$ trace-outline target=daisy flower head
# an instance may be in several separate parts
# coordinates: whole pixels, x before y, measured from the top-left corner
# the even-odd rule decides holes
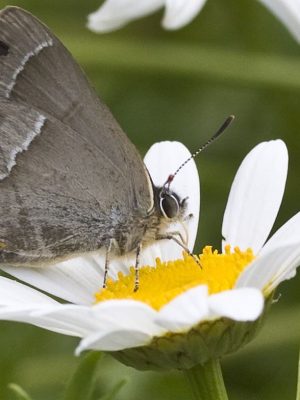
[[[192,21],[202,9],[207,0],[105,0],[98,10],[88,15],[88,28],[95,32],[102,33],[109,32],[121,28],[130,22],[153,13],[164,7],[164,16],[162,22],[162,26],[166,29],[173,30],[181,28]],[[300,4],[298,0],[260,0],[260,2],[272,12],[287,28],[297,41],[300,41]]]
[[[239,168],[232,185],[224,216],[222,232],[223,240],[223,251],[218,252],[209,246],[205,247],[199,256],[201,267],[187,254],[182,255],[179,246],[169,241],[156,242],[144,251],[141,262],[139,291],[134,292],[134,271],[127,269],[133,260],[114,261],[110,268],[110,278],[105,289],[101,289],[104,260],[102,256],[91,256],[74,259],[42,269],[33,269],[5,267],[6,272],[41,290],[67,301],[63,304],[32,288],[8,278],[0,277],[0,318],[26,322],[57,332],[82,338],[75,353],[90,349],[106,351],[124,363],[140,369],[183,369],[202,364],[236,350],[253,337],[261,323],[266,305],[271,302],[272,294],[280,282],[293,276],[300,261],[300,212],[285,224],[267,241],[280,206],[286,181],[288,158],[286,146],[280,139],[257,145],[246,157]],[[184,146],[177,142],[162,142],[154,145],[146,155],[145,162],[155,184],[161,184],[165,179],[190,154]],[[190,162],[175,178],[173,190],[190,198],[187,211],[195,216],[187,221],[189,233],[189,247],[193,247],[196,236],[200,197],[198,175],[194,162]]]

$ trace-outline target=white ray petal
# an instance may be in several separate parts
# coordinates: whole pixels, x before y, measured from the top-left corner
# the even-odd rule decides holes
[[[45,325],[53,326],[51,330],[72,331],[74,336],[83,337],[89,335],[94,332],[97,332],[102,329],[101,322],[96,319],[91,306],[85,306],[65,304],[60,304],[54,307],[42,308],[31,313],[31,316],[36,318]]]
[[[64,305],[43,311],[38,316],[42,315],[46,318],[53,321],[74,321],[75,324],[81,324],[81,318],[85,318],[90,323],[90,333],[94,333],[96,331],[103,333],[114,330],[127,329],[139,330],[144,333],[155,334],[162,331],[154,322],[157,312],[152,308],[143,302],[132,300],[107,300],[89,307],[87,306]],[[77,311],[79,315],[75,315]],[[80,315],[82,312],[83,316]]]
[[[236,283],[236,287],[254,287],[258,289],[263,290],[266,294],[270,294],[281,282],[294,276],[296,268],[300,265],[300,242],[296,242],[282,246],[265,253],[261,256],[259,255],[243,272]]]
[[[127,275],[131,266],[134,266],[136,257],[134,253],[132,255],[119,257],[114,259],[112,257],[109,262],[109,276],[114,280],[118,278],[118,272],[122,272]],[[101,288],[103,280],[104,271],[105,263],[105,258],[104,254],[96,253],[90,256],[93,259],[96,271],[99,271],[100,279],[97,283],[97,292]]]
[[[32,304],[37,306],[58,304],[57,302],[44,294],[21,283],[14,280],[3,277],[0,277],[0,307],[7,306],[23,306],[27,304]]]
[[[224,317],[239,321],[252,321],[257,319],[262,312],[264,307],[264,299],[262,293],[258,290],[254,288],[242,288],[238,289],[224,291],[210,296],[208,301],[211,314],[211,317]]]
[[[281,21],[295,38],[300,43],[300,4],[299,0],[260,0],[260,2],[264,4],[270,11],[274,13],[277,18]]]
[[[133,300],[106,300],[108,301],[101,302],[91,308],[95,319],[97,319],[101,325],[102,329],[107,330],[117,330],[129,328],[133,330],[140,331],[147,334],[154,335],[162,331],[154,322],[157,313],[153,308],[142,302]]]
[[[43,304],[39,305],[36,303],[26,303],[26,305],[17,305],[5,307],[0,307],[0,320],[20,322],[26,323],[45,329],[58,333],[71,336],[83,336],[78,333],[78,329],[74,329],[71,325],[66,323],[62,324],[53,323],[51,320],[48,320],[38,315],[41,311],[46,312],[52,309],[54,305],[47,305]]]
[[[242,163],[236,175],[231,188],[228,201],[224,215],[222,233],[224,239],[223,246],[228,243],[232,246],[238,246],[243,250],[251,247],[256,254],[260,250],[267,238],[273,225],[281,203],[284,191],[286,181],[288,162],[288,156],[285,144],[280,139],[275,141],[265,142],[259,144],[248,154]]]
[[[178,332],[183,331],[197,324],[208,317],[208,291],[207,286],[201,285],[188,290],[177,297],[162,308],[158,313],[156,322],[164,328],[172,332]]]
[[[192,21],[200,11],[203,7],[207,0],[166,0],[166,8],[165,13],[162,24],[164,28],[169,29],[178,29],[186,25]]]
[[[138,337],[149,338],[164,333],[163,329],[154,323],[157,312],[144,303],[132,300],[109,300],[92,306],[87,306],[69,305],[65,304],[51,307],[42,307],[39,309],[33,309],[29,316],[22,320],[26,322],[32,323],[50,330],[62,333],[69,332],[74,336],[85,337],[89,338],[86,343],[90,343],[89,339],[98,343],[101,338],[102,350],[110,350],[111,343],[116,343],[116,341],[126,347],[128,340],[126,332],[135,332]],[[118,338],[117,332],[122,332],[121,337],[124,330],[124,337]],[[114,339],[110,341],[109,337],[111,334]]]
[[[90,256],[85,257],[78,257],[50,266],[38,268],[12,267],[1,267],[2,270],[33,286],[45,291],[62,299],[79,304],[91,304],[94,300],[94,294],[98,291],[101,286],[103,277],[102,276],[101,268]]]
[[[108,32],[120,28],[131,21],[150,14],[154,12],[164,5],[164,0],[106,0],[99,9],[88,16],[88,28],[98,33]]]
[[[34,289],[16,281],[4,277],[0,277],[0,319],[14,321],[30,323],[36,326],[63,334],[75,336],[83,336],[83,334],[88,334],[92,330],[84,331],[86,324],[83,323],[85,316],[90,307],[84,307],[68,305],[62,305],[50,297]],[[61,321],[56,321],[44,316],[55,311],[61,316]],[[79,322],[76,327],[72,322],[72,318],[71,311],[75,309],[74,313]],[[67,309],[68,314],[65,313]]]
[[[141,346],[146,345],[151,341],[152,337],[151,335],[138,331],[127,329],[122,330],[103,333],[98,332],[82,339],[75,352],[78,356],[82,351],[89,350],[114,351],[122,350],[128,348],[137,347]]]
[[[290,219],[281,227],[276,231],[274,235],[270,238],[262,249],[259,253],[259,257],[266,253],[279,247],[297,242],[300,242],[300,212],[299,212]]]
[[[191,154],[187,148],[182,144],[178,142],[169,142],[167,141],[154,144],[147,153],[144,159],[146,165],[153,181],[156,186],[162,186],[170,175],[174,173],[181,164],[189,158]],[[186,223],[189,235],[188,246],[192,252],[196,238],[199,218],[200,206],[200,188],[198,171],[194,160],[191,160],[176,176],[171,185],[171,189],[179,195],[182,199],[188,197],[186,215],[192,214],[193,216]],[[169,240],[163,240],[144,250],[143,255],[143,263],[147,264],[151,264],[156,257],[159,257],[165,261],[182,257],[182,250],[179,245]],[[167,231],[179,231],[184,233],[180,224],[173,224]]]
[[[145,304],[141,302],[130,300],[112,300],[97,304],[93,309],[94,316],[101,324],[101,330],[88,336],[82,340],[76,351],[77,354],[86,349],[95,349],[111,351],[121,350],[125,348],[141,346],[149,342],[155,336],[162,336],[166,331],[155,323],[157,312]]]

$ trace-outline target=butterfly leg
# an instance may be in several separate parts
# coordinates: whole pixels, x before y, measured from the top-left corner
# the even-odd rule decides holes
[[[109,270],[110,254],[112,246],[113,239],[110,239],[109,242],[108,246],[106,248],[106,252],[105,265],[104,272],[102,288],[106,288],[106,284]]]
[[[185,246],[184,248],[187,248],[186,243],[187,245],[187,239],[185,239],[180,231],[173,231],[169,232],[165,233],[167,234],[161,235],[160,234],[160,238],[166,236],[169,236],[165,239],[170,239],[170,235],[173,239],[175,236],[175,239],[177,235],[179,239],[178,239],[174,241],[177,243],[182,247]],[[178,243],[177,241],[178,241],[180,242]],[[158,239],[160,240],[162,239]],[[189,254],[189,251],[188,252]]]
[[[200,261],[199,260],[188,248],[184,243],[183,237],[182,236],[180,232],[169,232],[169,233],[157,235],[156,240],[163,240],[165,239],[172,240],[180,246],[188,255],[192,257],[197,264],[201,267]],[[180,240],[177,237],[175,236],[179,236]]]
[[[135,271],[135,275],[134,292],[136,292],[139,288],[139,273],[140,255],[142,247],[142,244],[140,243],[137,248],[136,253]]]

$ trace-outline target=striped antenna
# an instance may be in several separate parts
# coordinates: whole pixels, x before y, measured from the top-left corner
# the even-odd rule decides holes
[[[167,186],[169,187],[171,183],[179,172],[189,161],[193,159],[197,156],[206,148],[220,136],[227,128],[233,121],[236,117],[234,115],[230,115],[224,122],[214,135],[196,151],[186,160],[181,164],[174,174],[169,175],[168,179],[167,180],[163,186]]]

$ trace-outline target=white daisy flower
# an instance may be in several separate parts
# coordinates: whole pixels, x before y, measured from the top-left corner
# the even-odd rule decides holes
[[[140,271],[140,289],[134,293],[134,271],[128,272],[127,263],[114,262],[111,266],[111,276],[106,289],[100,289],[103,277],[103,259],[99,257],[78,258],[43,269],[2,268],[8,273],[48,293],[67,301],[64,305],[32,288],[8,278],[0,277],[0,319],[24,321],[56,332],[81,337],[76,353],[91,349],[107,351],[126,364],[142,369],[190,368],[194,365],[201,364],[235,350],[252,338],[261,322],[265,305],[271,301],[273,292],[279,283],[293,275],[300,261],[300,213],[294,216],[265,243],[276,217],[282,198],[286,181],[288,158],[285,144],[280,140],[260,143],[247,156],[238,170],[231,189],[223,220],[223,253],[219,254],[207,245],[200,256],[201,269],[191,256],[180,257],[181,251],[176,244],[169,241],[157,242],[144,254]],[[153,145],[146,156],[145,161],[155,184],[161,184],[172,171],[190,154],[182,144],[175,142],[164,142]],[[184,196],[190,196],[188,213],[192,212],[196,218],[189,220],[189,246],[193,246],[197,230],[197,218],[199,207],[199,181],[195,164],[191,161],[178,175],[172,184],[175,191]],[[156,268],[147,267],[157,255]]]
[[[207,0],[106,0],[99,9],[88,16],[88,28],[93,31],[102,33],[111,31],[122,27],[131,21],[151,14],[165,6],[165,11],[162,23],[163,28],[172,30],[181,28],[191,22],[202,9]],[[286,27],[295,38],[300,42],[300,4],[299,0],[260,0]]]

